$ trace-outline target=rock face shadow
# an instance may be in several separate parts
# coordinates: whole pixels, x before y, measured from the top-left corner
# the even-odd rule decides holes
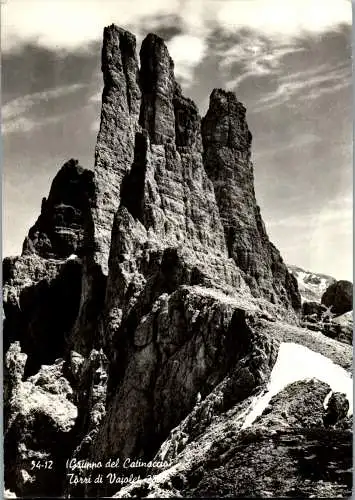
[[[15,304],[5,303],[4,308],[6,318],[4,322],[4,347],[6,351],[12,341],[19,340],[23,351],[28,354],[25,373],[25,377],[32,375],[38,371],[42,364],[51,364],[58,358],[62,358],[68,349],[70,334],[78,313],[81,294],[82,264],[74,260],[70,260],[60,266],[55,276],[51,279],[45,278],[31,285],[23,287],[20,291],[18,300]]]

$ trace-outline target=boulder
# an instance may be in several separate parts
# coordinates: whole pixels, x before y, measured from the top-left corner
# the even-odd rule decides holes
[[[322,297],[321,301],[326,307],[331,308],[331,312],[335,315],[341,315],[353,309],[353,284],[349,281],[344,280],[340,280],[329,286],[324,293]]]

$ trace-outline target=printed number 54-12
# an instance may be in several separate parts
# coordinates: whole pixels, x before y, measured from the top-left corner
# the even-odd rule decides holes
[[[31,469],[52,469],[53,463],[53,461],[52,460],[44,461],[36,461],[32,460],[31,463]]]

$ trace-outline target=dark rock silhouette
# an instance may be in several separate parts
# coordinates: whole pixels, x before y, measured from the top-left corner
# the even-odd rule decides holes
[[[73,254],[83,255],[84,251],[84,223],[88,216],[89,205],[94,194],[93,172],[79,166],[78,161],[72,159],[63,165],[53,181],[48,198],[43,198],[40,216],[24,241],[22,255],[37,254],[46,258],[65,258]]]
[[[331,312],[336,315],[340,315],[352,310],[353,308],[353,284],[350,282],[345,280],[341,280],[330,285],[324,293],[321,300],[323,304],[327,307],[331,308]]]
[[[70,333],[75,322],[79,309],[81,293],[82,266],[79,260],[48,260],[35,255],[4,259],[3,266],[4,285],[3,290],[3,307],[5,316],[3,328],[3,338],[5,351],[13,341],[19,341],[22,349],[27,354],[26,375],[33,374],[40,368],[41,364],[50,364],[63,355],[69,344]]]
[[[320,302],[310,301],[304,301],[302,305],[302,314],[303,318],[307,318],[309,320],[313,319],[314,321],[318,321],[322,319],[322,317],[327,311],[327,309],[325,305],[318,303]]]

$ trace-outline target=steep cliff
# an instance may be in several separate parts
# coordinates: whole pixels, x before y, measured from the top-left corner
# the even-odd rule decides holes
[[[134,35],[113,25],[105,28],[102,53],[103,91],[100,129],[97,140],[94,172],[83,169],[73,160],[64,165],[54,180],[39,217],[25,241],[22,256],[4,260],[4,335],[6,355],[5,410],[7,461],[5,471],[5,486],[19,495],[47,494],[52,484],[56,493],[72,497],[87,495],[168,496],[214,495],[221,487],[223,496],[266,493],[293,495],[301,464],[293,443],[302,434],[311,455],[320,436],[326,436],[330,447],[338,438],[347,456],[334,454],[340,470],[344,462],[348,468],[350,402],[348,393],[351,347],[297,326],[301,302],[295,278],[289,273],[277,249],[270,243],[255,198],[250,135],[243,106],[234,94],[217,89],[212,92],[208,112],[201,121],[196,105],[184,95],[174,76],[174,64],[162,39],[150,33],[143,41],[138,62]],[[344,391],[317,372],[311,374],[321,380],[308,385],[287,385],[307,378],[298,370],[303,363],[296,359],[294,379],[275,387],[284,343],[300,346],[334,364],[343,378]],[[265,460],[262,477],[256,473],[255,457],[270,452],[280,464],[285,460],[284,485],[268,483],[269,460]],[[140,464],[134,472],[142,478],[117,493],[132,473],[121,465],[126,458],[142,463],[154,459],[164,466],[147,468]],[[79,459],[95,465],[94,477],[114,472],[122,481],[94,482],[92,469],[65,467]],[[50,472],[32,467],[32,459],[55,461],[58,465],[52,482]],[[333,495],[349,492],[349,477],[344,474],[339,485],[326,489]],[[306,477],[302,492],[323,492],[314,479]],[[331,388],[330,411],[322,405]],[[106,463],[120,463],[108,472]],[[250,417],[260,407],[259,420]],[[270,405],[260,406],[267,396]],[[290,409],[284,418],[283,405]],[[149,473],[154,479],[141,479]],[[45,437],[36,438],[41,429]],[[248,458],[243,466],[244,451]]]
[[[240,271],[247,281],[252,293],[296,310],[300,309],[300,301],[295,280],[288,272],[278,252],[268,240],[254,194],[253,168],[250,159],[251,136],[245,120],[245,110],[233,94],[217,90],[213,91],[209,109],[202,123],[195,104],[183,96],[174,76],[174,66],[163,40],[150,33],[143,42],[140,54],[140,70],[135,54],[135,39],[132,35],[112,25],[104,31],[102,67],[105,82],[100,129],[96,150],[95,172],[96,194],[93,215],[95,258],[102,265],[103,274],[107,274],[112,225],[118,206],[125,206],[132,216],[142,224],[149,234],[165,246],[179,246],[190,247],[199,261],[203,264],[207,253],[208,272],[219,276],[225,285],[240,286]]]
[[[229,254],[241,270],[254,296],[262,296],[275,303],[281,302],[286,307],[290,304],[297,311],[300,307],[300,298],[295,278],[288,271],[277,249],[270,242],[255,199],[253,167],[251,160],[251,144],[252,136],[248,128],[245,117],[246,110],[233,93],[215,89],[211,94],[208,112],[202,122],[202,132],[204,152],[204,163],[207,173],[213,182],[217,201],[224,230]]]
[[[253,296],[262,297],[292,312],[300,309],[300,299],[295,279],[290,275],[277,250],[268,240],[254,194],[252,166],[249,152],[251,137],[246,124],[242,105],[234,98],[234,105],[222,110],[219,102],[224,92],[216,90],[212,93],[210,108],[202,124],[195,103],[184,97],[174,77],[174,66],[163,40],[155,35],[149,34],[142,44],[139,67],[135,51],[135,36],[113,25],[105,29],[102,56],[102,67],[104,83],[100,129],[95,154],[95,194],[87,224],[86,247],[93,251],[84,258],[83,295],[76,330],[75,349],[85,353],[90,348],[82,343],[82,332],[86,331],[85,337],[100,346],[95,333],[100,327],[100,311],[106,306],[101,302],[109,271],[109,254],[116,251],[116,246],[111,244],[111,232],[118,207],[125,207],[134,220],[147,234],[148,254],[153,253],[159,264],[165,247],[181,248],[186,255],[183,260],[196,270],[191,278],[233,289],[250,289]],[[215,171],[220,172],[224,182],[218,182]]]

